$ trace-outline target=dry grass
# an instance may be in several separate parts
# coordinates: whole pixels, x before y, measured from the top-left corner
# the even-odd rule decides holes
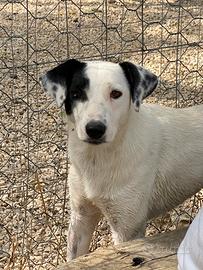
[[[64,1],[54,0],[44,1],[40,0],[20,1],[5,1],[0,2],[0,116],[0,205],[1,209],[0,222],[1,226],[0,237],[1,241],[0,260],[0,268],[16,270],[25,269],[51,269],[65,259],[66,247],[65,233],[67,228],[69,214],[67,180],[68,171],[67,148],[67,135],[62,119],[63,112],[59,111],[51,101],[42,93],[38,83],[39,74],[67,57],[73,57],[91,59],[99,59],[106,58],[112,61],[129,60],[143,64],[161,76],[161,85],[152,98],[148,98],[148,102],[157,102],[171,106],[188,106],[203,102],[202,80],[203,74],[202,65],[203,57],[201,6],[201,1],[181,1],[184,8],[179,9],[175,0],[166,1],[150,0],[145,2],[144,11],[144,23],[141,22],[142,14],[142,7],[139,1],[111,1],[106,9],[105,1],[80,1]],[[150,223],[147,230],[147,235],[173,229],[191,221],[201,204],[203,194],[198,195],[165,216]],[[91,250],[99,246],[107,246],[111,241],[108,226],[105,221],[101,221],[94,235]],[[145,34],[143,41],[141,33],[144,26]],[[104,23],[108,23],[108,33],[105,28]],[[66,20],[66,2],[67,8],[68,20]],[[27,2],[29,11],[27,14],[26,8]],[[181,18],[178,22],[178,12]]]

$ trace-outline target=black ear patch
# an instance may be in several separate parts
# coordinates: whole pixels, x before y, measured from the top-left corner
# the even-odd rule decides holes
[[[76,101],[80,100],[83,101],[87,100],[86,90],[88,86],[89,82],[87,78],[86,78],[84,74],[84,70],[87,64],[79,61],[75,59],[70,59],[54,68],[46,73],[43,86],[53,98],[54,97],[58,105],[61,106],[65,103],[65,109],[67,114],[71,114]]]
[[[142,100],[148,96],[154,91],[157,86],[158,82],[158,77],[154,74],[146,69],[142,68],[141,66],[137,66],[129,62],[123,62],[119,64],[121,67],[129,84],[130,91],[133,103],[134,103],[136,111],[137,109],[138,111],[142,101]]]

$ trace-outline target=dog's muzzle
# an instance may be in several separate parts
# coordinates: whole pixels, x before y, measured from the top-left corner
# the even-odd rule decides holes
[[[90,121],[86,126],[86,133],[88,136],[87,142],[95,144],[98,144],[104,142],[104,135],[106,131],[106,126],[100,121]]]

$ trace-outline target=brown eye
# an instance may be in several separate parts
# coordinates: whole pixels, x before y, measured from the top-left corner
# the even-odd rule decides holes
[[[122,92],[121,92],[117,90],[112,90],[110,94],[110,97],[113,99],[117,99],[122,96]]]

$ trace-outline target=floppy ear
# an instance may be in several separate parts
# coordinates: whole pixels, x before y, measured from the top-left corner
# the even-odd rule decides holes
[[[85,63],[79,61],[74,59],[71,59],[57,66],[49,71],[44,75],[39,78],[40,82],[44,89],[51,96],[55,99],[58,106],[61,107],[67,98],[69,89],[72,83],[73,77],[75,73],[81,69],[83,69],[85,65]]]
[[[156,75],[140,66],[137,66],[129,62],[123,62],[119,64],[123,70],[124,73],[129,84],[130,91],[132,100],[134,104],[136,110],[139,111],[139,108],[143,99],[150,95],[155,89],[158,83],[158,78]]]

